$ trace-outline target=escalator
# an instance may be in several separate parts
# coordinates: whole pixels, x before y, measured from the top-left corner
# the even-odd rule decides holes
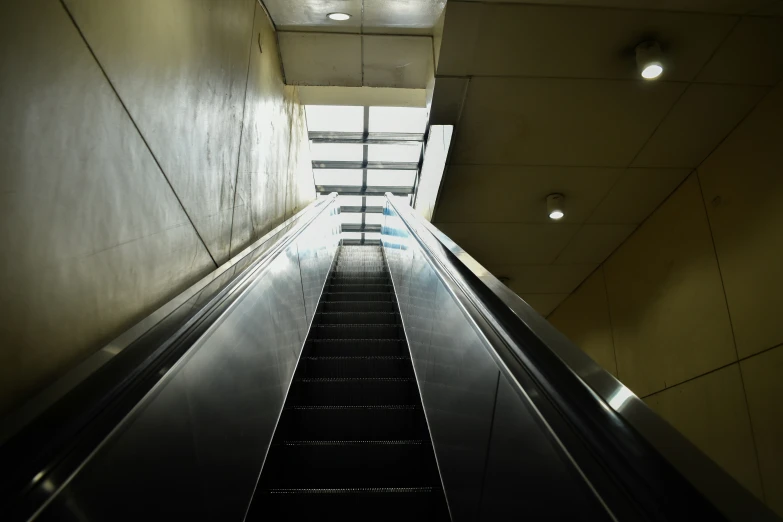
[[[449,521],[431,442],[388,272],[380,246],[341,246],[336,264],[322,296],[274,437],[247,520],[315,520],[325,518],[348,521],[360,520],[397,521],[402,520]]]
[[[535,520],[638,521],[775,521],[777,517],[564,337],[452,241],[391,194],[386,194],[380,242],[355,246],[341,239],[340,205],[334,194],[316,201],[108,345],[0,424],[0,518],[10,521],[110,521],[171,520],[205,521],[416,520],[461,522]]]

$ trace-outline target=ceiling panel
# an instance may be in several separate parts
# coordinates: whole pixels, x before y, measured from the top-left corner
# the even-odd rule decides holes
[[[633,231],[637,225],[633,224],[587,224],[582,226],[559,256],[555,262],[557,264],[602,263]]]
[[[698,76],[697,81],[701,82],[761,85],[774,85],[783,78],[783,18],[765,17],[744,17]]]
[[[474,257],[480,263],[484,265],[501,263],[520,264],[551,264],[581,225],[562,223],[540,224],[524,224],[502,223],[493,224],[475,223],[434,223],[437,227]]]
[[[446,0],[364,0],[364,29],[366,33],[381,32],[399,34],[432,34],[432,30],[436,23],[446,4]]]
[[[330,32],[344,32],[359,33],[361,29],[362,13],[362,6],[363,0],[264,0],[263,3],[273,20],[278,31],[283,30]],[[351,19],[344,21],[333,21],[327,18],[328,13],[340,12],[352,15]]]
[[[547,6],[502,4],[484,4],[480,16],[473,15],[469,20],[478,26],[472,52],[465,55],[466,68],[462,74],[483,75],[634,79],[638,78],[634,49],[640,40],[653,35],[663,46],[667,59],[665,79],[676,81],[692,80],[736,23],[738,17],[721,15]],[[444,33],[444,45],[454,38],[463,39],[464,35],[451,29],[451,4]],[[438,74],[457,74],[442,66]],[[466,10],[461,4],[456,4],[455,11]]]
[[[519,294],[526,293],[570,293],[591,273],[597,268],[599,264],[551,265],[521,265],[497,264],[486,267],[494,276],[509,278],[508,286]]]
[[[335,85],[353,87],[362,86],[362,44],[360,35],[287,32],[277,32],[286,81],[290,85]]]
[[[631,168],[626,171],[612,188],[606,197],[598,206],[588,220],[588,223],[599,224],[639,224],[655,210],[660,203],[665,200],[688,175],[691,169],[645,169]]]
[[[709,154],[753,108],[770,89],[765,87],[707,84],[691,84],[669,113],[634,161],[632,166],[651,167],[685,167],[696,168]]]
[[[370,36],[364,35],[363,42],[364,85],[371,87],[415,88],[422,89],[426,87],[433,70],[432,38],[417,36]]]
[[[699,12],[743,14],[768,4],[771,0],[481,0],[489,2],[516,2],[530,4],[550,4],[577,6],[606,7],[629,9],[643,9],[673,11],[686,11]]]
[[[627,166],[685,88],[684,84],[663,82],[647,83],[632,81],[586,80],[538,78],[498,78],[476,77],[471,80],[457,135],[452,163],[463,163],[595,166]]]
[[[616,168],[541,167],[507,166],[486,166],[452,165],[444,179],[441,200],[434,218],[440,222],[496,222],[551,223],[546,210],[546,196],[553,193],[565,194],[566,215],[561,222],[580,223],[587,219],[615,182],[623,173],[624,169]]]
[[[783,0],[774,0],[769,3],[763,7],[756,10],[751,13],[755,15],[766,16],[774,16],[783,17]]]
[[[278,30],[358,33],[362,32],[398,34],[423,34],[430,35],[445,5],[446,0],[264,0],[264,4],[272,17]],[[328,13],[340,12],[352,15],[348,21],[334,21],[327,18]]]

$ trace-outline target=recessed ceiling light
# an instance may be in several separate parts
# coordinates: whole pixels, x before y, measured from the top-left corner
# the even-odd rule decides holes
[[[648,65],[642,70],[641,74],[644,79],[654,79],[661,75],[663,71],[662,66],[658,63],[653,63]]]
[[[663,72],[662,54],[660,46],[657,41],[647,41],[639,44],[636,48],[636,56],[637,66],[642,77],[647,80],[657,79]]]
[[[330,13],[326,16],[330,19],[336,21],[345,21],[351,18],[351,14],[343,13],[336,12],[334,13]]]
[[[550,194],[547,198],[547,211],[550,219],[557,221],[564,217],[564,196],[561,194]]]

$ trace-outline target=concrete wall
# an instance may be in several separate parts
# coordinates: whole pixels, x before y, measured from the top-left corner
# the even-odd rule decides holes
[[[783,154],[783,85],[778,85],[633,235],[548,317],[550,321],[737,479],[742,484],[783,516],[783,331],[783,262]]]
[[[0,414],[23,401],[107,342],[314,199],[303,107],[298,102],[296,88],[283,85],[273,26],[256,0],[11,0],[0,7],[0,245]]]

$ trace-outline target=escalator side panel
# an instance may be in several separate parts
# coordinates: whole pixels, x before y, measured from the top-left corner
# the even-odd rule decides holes
[[[400,306],[401,314],[411,349],[415,371],[453,521],[518,519],[524,514],[532,519],[591,520],[609,520],[609,515],[539,418],[528,399],[516,393],[509,397],[502,372],[482,338],[435,271],[392,208],[387,206],[382,241]],[[552,502],[552,494],[540,495],[541,491],[558,493],[564,501]],[[504,492],[501,504],[495,490],[500,483]]]
[[[273,261],[271,265],[170,371],[157,387],[153,389],[42,512],[37,520],[187,520],[239,520],[243,518],[269,445],[306,336],[308,325],[302,277],[315,277],[308,270],[327,276],[328,249],[322,259],[300,270],[298,244],[293,243]]]

